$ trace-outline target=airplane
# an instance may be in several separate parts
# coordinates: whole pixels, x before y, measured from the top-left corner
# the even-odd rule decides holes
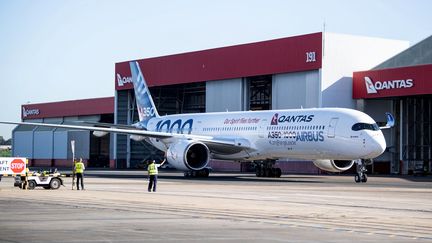
[[[374,158],[382,154],[386,148],[386,142],[381,129],[386,129],[394,126],[394,117],[387,112],[387,124],[380,128],[369,115],[356,110],[344,108],[318,108],[275,110],[226,112],[180,114],[160,116],[158,113],[139,65],[135,60],[130,64],[139,118],[139,122],[129,125],[98,123],[92,124],[98,126],[37,123],[21,122],[0,122],[4,124],[27,125],[86,130],[93,131],[94,135],[101,136],[111,133],[125,134],[137,141],[144,140],[165,153],[169,164],[179,170],[184,171],[185,177],[210,176],[209,163],[211,159],[224,160],[239,162],[245,161],[254,162],[256,166],[256,177],[281,177],[281,168],[274,168],[275,162],[280,159],[291,159],[313,161],[314,165],[325,171],[332,172],[340,172],[350,169],[355,163],[357,172],[354,179],[358,183],[367,181],[366,166],[372,163]]]

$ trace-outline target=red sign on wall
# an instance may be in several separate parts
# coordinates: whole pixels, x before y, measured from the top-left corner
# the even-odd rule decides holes
[[[353,77],[353,99],[360,99],[376,98],[419,95],[432,94],[432,64],[430,65],[422,65],[406,67],[394,68],[368,71],[354,72]]]
[[[155,86],[228,79],[273,74],[295,72],[312,70],[316,70],[322,68],[322,32],[304,35],[291,37],[233,46],[153,58],[143,59],[137,61],[149,86]],[[131,89],[133,88],[129,62],[115,63],[115,86],[116,90]]]

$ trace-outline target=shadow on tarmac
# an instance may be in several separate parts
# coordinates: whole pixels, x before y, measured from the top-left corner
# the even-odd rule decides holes
[[[199,177],[197,178],[185,177],[179,172],[166,171],[162,171],[158,176],[160,179],[169,180],[197,181],[208,182],[216,181],[221,182],[265,182],[286,183],[290,182],[307,183],[324,183],[323,181],[319,181],[309,176],[294,176],[277,178],[273,178],[257,177],[252,173],[246,173],[242,174],[238,173],[211,173],[209,177],[205,178]],[[147,179],[148,177],[145,171],[131,171],[127,170],[123,171],[108,171],[105,174],[103,170],[98,171],[87,171],[86,176],[92,177],[105,178],[128,179]]]

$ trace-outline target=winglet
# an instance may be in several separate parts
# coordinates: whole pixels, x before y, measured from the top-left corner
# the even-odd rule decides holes
[[[395,120],[392,114],[388,112],[385,113],[387,117],[387,122],[385,126],[384,127],[380,127],[380,129],[385,129],[392,128],[395,124]]]

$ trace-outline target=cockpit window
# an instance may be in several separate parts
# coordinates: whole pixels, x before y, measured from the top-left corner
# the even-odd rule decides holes
[[[353,131],[367,130],[371,130],[375,131],[379,130],[379,126],[375,123],[374,124],[362,123],[357,123],[353,125],[352,128]]]

